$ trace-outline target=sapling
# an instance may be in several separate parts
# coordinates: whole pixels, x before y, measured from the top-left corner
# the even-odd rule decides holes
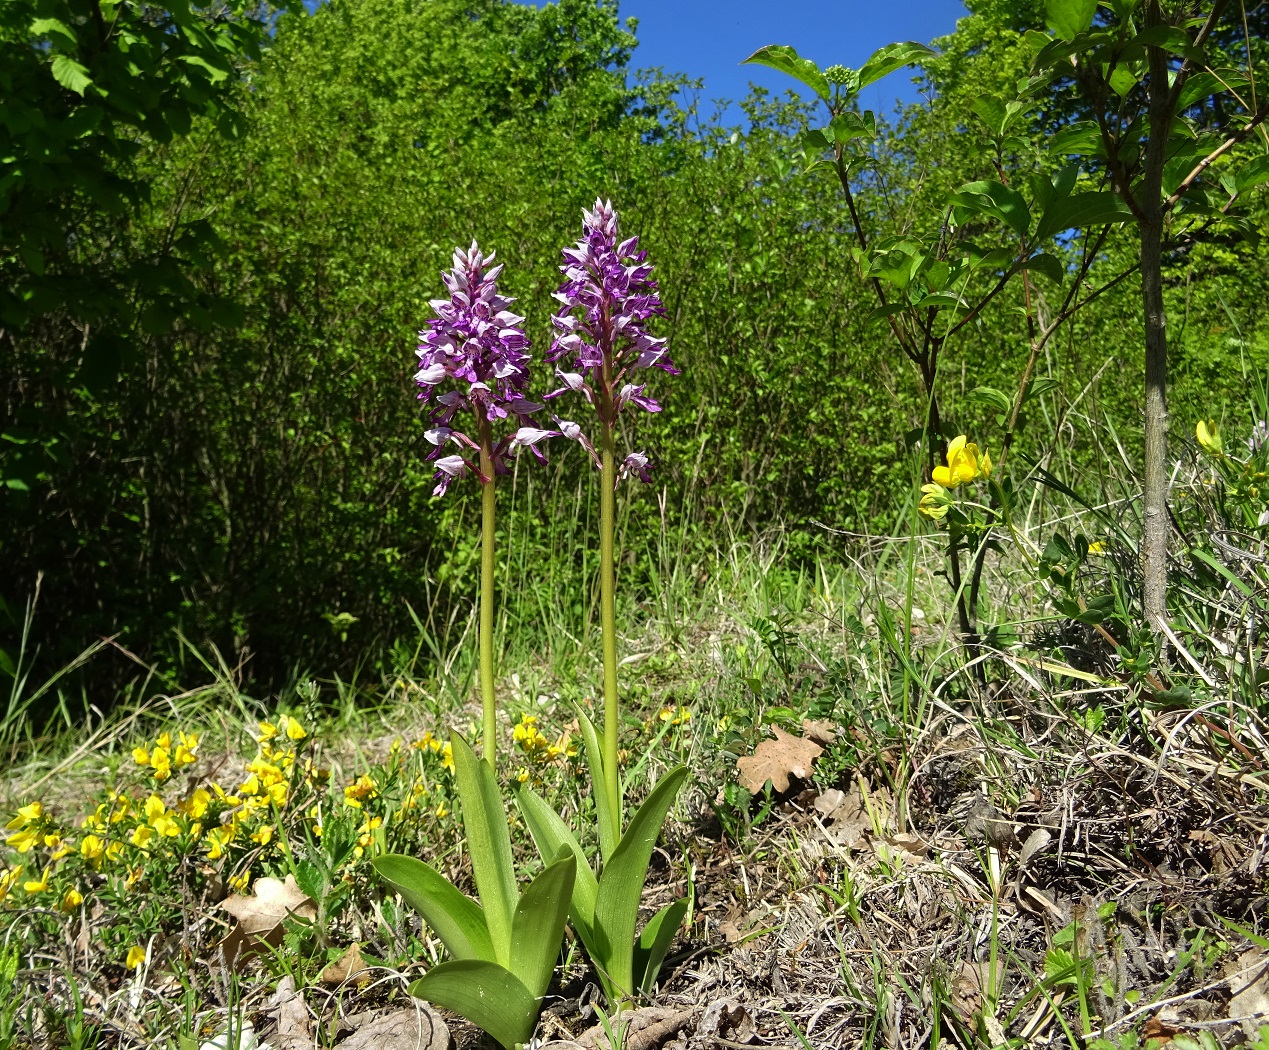
[[[560,434],[583,445],[600,472],[600,588],[604,705],[603,738],[583,712],[578,712],[592,784],[600,844],[600,874],[593,872],[572,832],[540,797],[523,787],[516,797],[542,857],[555,857],[565,848],[578,862],[569,917],[596,967],[609,1000],[620,1003],[639,991],[651,988],[669,945],[687,909],[687,899],[674,902],[655,916],[635,941],[638,906],[650,857],[668,809],[687,775],[682,765],[665,774],[626,827],[619,770],[619,697],[617,675],[615,597],[615,499],[618,482],[633,475],[650,482],[652,468],[645,452],[630,451],[618,461],[616,441],[618,418],[630,407],[657,413],[661,406],[645,393],[645,383],[635,382],[637,373],[652,367],[676,376],[665,339],[650,335],[645,323],[665,313],[645,252],[638,250],[638,237],[619,240],[618,216],[610,203],[598,199],[592,211],[584,212],[584,237],[573,247],[564,250],[563,283],[554,297],[562,304],[552,320],[557,333],[547,359],[565,364],[556,371],[563,385],[546,399],[579,394],[597,415],[598,443],[575,421],[556,418]]]

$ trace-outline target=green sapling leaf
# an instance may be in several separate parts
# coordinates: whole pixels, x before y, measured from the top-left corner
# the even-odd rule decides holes
[[[786,45],[769,45],[758,49],[741,64],[760,64],[783,72],[814,90],[818,96],[826,102],[831,100],[831,88],[830,83],[818,66],[813,61],[800,57],[794,48]]]

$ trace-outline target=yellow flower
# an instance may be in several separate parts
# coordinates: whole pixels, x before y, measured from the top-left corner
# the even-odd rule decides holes
[[[0,901],[3,901],[8,895],[12,888],[16,883],[23,870],[23,866],[19,865],[11,868],[7,871],[0,874]]]
[[[245,871],[239,875],[232,876],[227,880],[230,888],[237,892],[241,892],[245,890],[248,884],[250,876],[249,871]]]
[[[435,813],[438,818],[443,818],[448,815],[448,811],[443,802],[437,806]]]
[[[51,870],[51,867],[46,867],[43,872],[42,877],[38,880],[26,881],[23,885],[24,891],[29,894],[34,894],[43,892],[48,889],[48,882]]]
[[[377,786],[369,775],[363,774],[352,784],[344,788],[345,804],[356,808],[361,808],[363,801],[377,796]]]
[[[64,912],[70,912],[75,910],[83,901],[83,895],[76,888],[72,887],[67,891],[62,900],[60,909]]]
[[[446,742],[441,750],[442,764],[443,768],[454,771],[454,764],[451,744]]]
[[[42,802],[36,801],[18,809],[15,817],[6,824],[6,829],[14,829],[23,828],[31,824],[38,823],[44,816]]]
[[[172,743],[170,732],[164,731],[157,739],[156,744],[159,748],[170,751]]]
[[[178,837],[181,830],[178,823],[169,815],[164,814],[154,819],[153,826],[156,833],[164,837]]]
[[[137,765],[147,768],[150,764],[150,755],[148,750],[143,746],[138,746],[133,749],[132,754]]]
[[[146,954],[145,948],[140,945],[133,945],[128,951],[125,964],[126,968],[131,969],[138,969],[145,964]]]
[[[1200,420],[1196,427],[1196,438],[1202,450],[1210,455],[1218,457],[1223,456],[1223,445],[1216,422]]]
[[[259,740],[264,741],[274,739],[278,734],[278,727],[272,723],[266,722],[258,722],[260,734]]]
[[[1096,541],[1088,545],[1088,553],[1097,556],[1103,556],[1107,554],[1107,548],[1105,543],[1101,541]]]
[[[183,810],[196,820],[201,818],[206,814],[211,800],[211,795],[206,789],[197,788],[193,793],[182,805]]]
[[[138,825],[131,834],[130,839],[132,845],[144,849],[152,838],[154,834],[154,829],[148,825]]]
[[[298,741],[308,736],[306,731],[297,719],[287,716],[283,716],[279,721],[279,728],[284,728],[286,735],[289,739]]]
[[[931,520],[940,521],[947,516],[949,508],[953,505],[954,500],[950,492],[940,484],[932,483],[921,486],[921,490],[923,494],[918,507],[919,514]],[[936,468],[935,474],[943,468]]]
[[[936,466],[932,473],[932,481],[946,488],[953,488],[981,477],[985,478],[990,475],[992,467],[989,455],[985,452],[980,455],[978,447],[975,443],[967,443],[966,435],[959,435],[950,442],[947,452],[947,466]]]
[[[86,835],[80,844],[80,852],[85,859],[91,862],[98,862],[101,858],[105,848],[105,842],[97,835]]]
[[[166,813],[166,808],[163,802],[157,795],[151,794],[146,801],[144,805],[144,811],[148,822],[153,825],[156,819],[162,816]]]
[[[20,853],[29,852],[34,846],[38,844],[41,838],[40,834],[34,830],[29,828],[11,833],[6,840],[6,844]]]

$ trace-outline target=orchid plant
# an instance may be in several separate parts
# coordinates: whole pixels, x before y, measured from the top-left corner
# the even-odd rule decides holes
[[[665,313],[646,253],[638,249],[638,237],[620,240],[617,213],[609,201],[597,200],[593,210],[584,213],[584,237],[573,247],[564,250],[563,283],[554,296],[562,304],[552,320],[557,333],[547,358],[567,365],[556,370],[563,386],[546,396],[549,401],[566,394],[580,395],[597,413],[598,445],[576,421],[555,418],[561,436],[580,442],[600,471],[600,587],[604,698],[603,738],[583,711],[577,712],[590,771],[599,833],[599,873],[593,872],[574,834],[551,808],[528,788],[521,788],[516,799],[544,859],[568,851],[578,862],[569,917],[596,967],[609,1000],[618,1004],[651,987],[688,904],[686,898],[672,903],[654,917],[635,940],[638,907],[652,851],[667,813],[687,774],[681,765],[667,772],[626,826],[618,749],[619,711],[616,646],[614,532],[617,483],[631,475],[650,482],[651,467],[646,453],[631,450],[618,462],[616,435],[620,414],[633,407],[648,412],[660,411],[660,404],[647,395],[636,373],[653,368],[677,375],[664,339],[650,335],[646,322]]]
[[[505,460],[516,448],[529,447],[542,459],[538,444],[555,432],[532,427],[532,414],[543,407],[527,400],[523,392],[528,381],[529,342],[521,326],[524,319],[508,310],[512,300],[499,294],[496,281],[502,269],[474,243],[468,251],[455,250],[453,271],[442,275],[451,297],[431,302],[438,314],[420,334],[419,399],[434,404],[426,437],[435,448],[436,495],[443,495],[455,479],[475,474],[482,485],[482,553],[479,646],[484,756],[479,760],[463,738],[455,734],[451,742],[458,793],[480,904],[465,896],[431,866],[408,856],[386,855],[375,860],[377,873],[426,918],[453,958],[432,968],[411,986],[411,993],[464,1015],[508,1049],[530,1040],[561,944],[578,863],[569,850],[550,858],[522,896],[518,893],[508,827],[495,773],[496,716],[493,666],[495,478],[509,471]],[[457,428],[461,413],[474,415],[475,439]],[[516,420],[519,428],[495,441],[494,424]],[[451,443],[461,451],[441,456]]]
[[[435,463],[436,497],[444,494],[455,479],[474,474],[482,484],[482,545],[479,656],[484,758],[493,765],[496,728],[493,655],[495,526],[495,477],[510,472],[506,460],[511,451],[527,446],[544,462],[538,444],[556,432],[533,427],[532,414],[543,409],[523,396],[528,382],[529,341],[522,328],[524,318],[509,311],[514,300],[499,294],[497,284],[502,265],[491,266],[495,253],[483,254],[474,240],[469,250],[455,249],[452,271],[441,275],[451,297],[430,301],[437,314],[418,335],[420,367],[414,378],[420,389],[418,399],[434,405],[426,438],[435,448],[428,458]],[[493,426],[512,418],[520,423],[516,431],[495,441]],[[457,428],[460,418],[470,412],[477,438]],[[441,456],[447,445],[456,445],[460,451]]]

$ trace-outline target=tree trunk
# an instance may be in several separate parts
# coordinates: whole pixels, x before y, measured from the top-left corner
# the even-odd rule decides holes
[[[1169,534],[1167,448],[1167,360],[1166,319],[1162,283],[1162,246],[1165,220],[1162,184],[1172,114],[1167,54],[1157,46],[1148,47],[1150,129],[1142,173],[1139,222],[1143,313],[1145,336],[1144,476],[1143,481],[1144,527],[1142,550],[1144,616],[1157,638],[1166,619],[1167,561]],[[1162,23],[1159,0],[1147,0],[1142,10],[1147,29]]]

